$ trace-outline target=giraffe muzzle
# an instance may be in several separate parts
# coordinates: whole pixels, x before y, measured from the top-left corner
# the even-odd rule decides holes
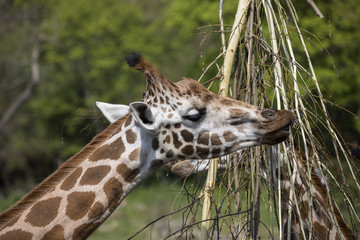
[[[281,111],[276,111],[276,116],[274,116],[274,119],[271,124],[272,125],[271,130],[263,135],[261,139],[261,144],[265,144],[272,145],[277,144],[281,142],[286,140],[289,136],[291,127],[296,123],[296,119],[294,114],[290,111],[284,110],[279,110]]]

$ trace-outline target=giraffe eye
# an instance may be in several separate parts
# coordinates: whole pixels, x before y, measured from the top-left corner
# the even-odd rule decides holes
[[[189,111],[187,115],[183,116],[183,118],[184,118],[191,121],[195,122],[201,119],[204,114],[205,114],[206,110],[205,107],[204,109],[196,110],[198,109],[193,109]]]

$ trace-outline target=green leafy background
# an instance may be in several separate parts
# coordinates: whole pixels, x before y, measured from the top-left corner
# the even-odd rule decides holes
[[[147,1],[107,0],[51,0],[4,0],[0,5],[0,117],[4,114],[10,105],[25,88],[31,77],[31,52],[36,40],[40,45],[40,55],[39,59],[41,80],[29,99],[15,114],[0,134],[0,198],[7,199],[13,196],[14,189],[21,189],[21,194],[30,189],[52,172],[63,162],[82,148],[97,133],[106,127],[107,123],[95,106],[95,101],[128,104],[133,101],[140,100],[145,87],[145,82],[143,76],[129,68],[123,59],[133,51],[140,52],[170,79],[176,82],[185,76],[197,79],[205,67],[218,55],[221,45],[218,15],[219,2],[208,0],[151,0]],[[306,1],[295,0],[294,4],[299,15],[299,21],[305,37],[320,85],[327,99],[336,104],[329,105],[330,113],[348,143],[354,143],[360,140],[360,122],[355,116],[360,114],[360,60],[360,6],[356,0],[319,2],[318,6],[326,17],[320,20]],[[227,29],[231,28],[238,1],[230,0],[224,4],[224,22]],[[299,62],[304,63],[306,59],[299,44],[295,52]],[[216,75],[217,70],[214,66],[206,74],[203,80],[208,80]],[[338,105],[351,111],[354,115],[335,106]],[[152,176],[149,181],[157,181],[158,177]],[[294,28],[293,36],[292,41],[297,42]]]

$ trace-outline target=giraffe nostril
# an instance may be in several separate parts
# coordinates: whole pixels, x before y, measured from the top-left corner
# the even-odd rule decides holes
[[[261,115],[266,118],[271,118],[275,116],[277,111],[276,110],[266,109],[262,111]]]

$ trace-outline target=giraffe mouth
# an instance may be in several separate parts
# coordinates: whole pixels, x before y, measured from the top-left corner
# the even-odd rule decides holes
[[[291,123],[287,125],[278,130],[279,131],[284,131],[289,132],[290,131],[290,127],[294,126],[293,125],[293,123]]]
[[[261,144],[265,144],[272,145],[277,144],[284,141],[289,137],[290,131],[290,125],[275,131],[265,134],[261,139]]]
[[[291,127],[295,124],[295,117],[291,112],[287,111],[286,110],[286,115],[281,122],[283,123],[276,129],[263,135],[261,139],[261,143],[263,144],[274,145],[286,140],[289,136]]]

